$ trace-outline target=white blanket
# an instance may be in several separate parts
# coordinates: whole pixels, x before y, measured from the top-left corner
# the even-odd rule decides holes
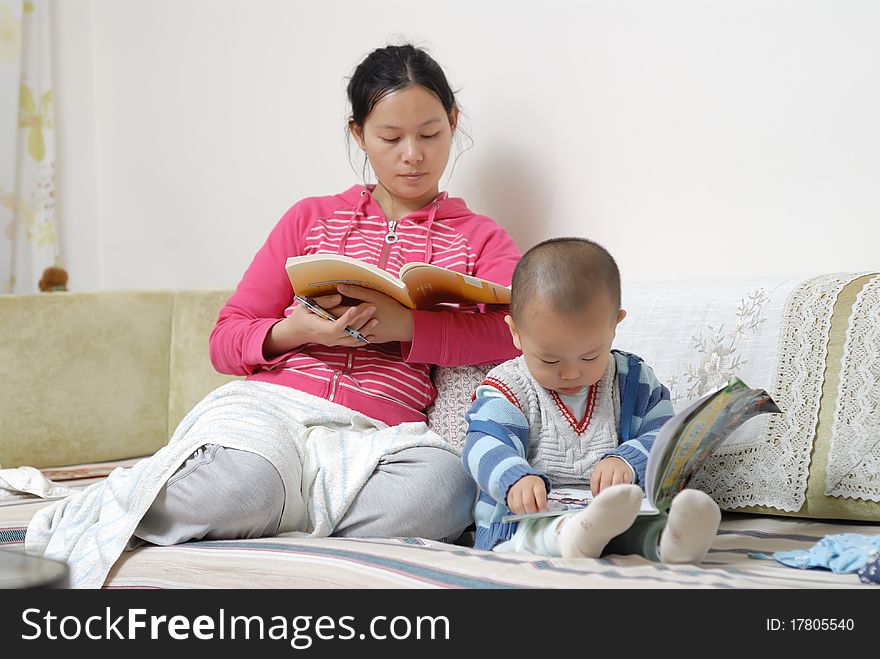
[[[134,530],[166,481],[195,450],[208,442],[256,453],[271,461],[281,474],[285,489],[285,507],[279,532],[298,532],[317,537],[329,536],[383,456],[420,445],[452,449],[423,423],[406,423],[391,427],[336,404],[286,387],[260,382],[238,381],[226,384],[208,395],[182,420],[166,447],[130,468],[114,470],[107,479],[37,512],[28,527],[25,543],[26,551],[68,562],[72,587],[101,588],[109,571],[126,546]]]
[[[0,469],[0,499],[38,497],[46,499],[54,499],[68,496],[74,492],[68,487],[54,483],[43,475],[38,469],[28,466],[22,466],[14,469]]]

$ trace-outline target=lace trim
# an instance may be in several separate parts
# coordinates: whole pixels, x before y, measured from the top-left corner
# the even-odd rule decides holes
[[[799,510],[804,503],[811,451],[817,423],[825,366],[832,311],[840,291],[850,282],[869,273],[840,273],[809,278],[793,290],[785,304],[782,330],[779,339],[777,364],[770,393],[784,413],[777,415],[762,415],[752,420],[760,430],[751,434],[755,439],[722,445],[693,479],[693,486],[710,494],[721,508],[728,509],[757,505],[768,506],[791,512]]]
[[[877,405],[880,400],[880,276],[875,276],[859,292],[851,312],[844,345],[834,418],[831,430],[831,440],[826,471],[825,494],[880,502],[880,410]]]

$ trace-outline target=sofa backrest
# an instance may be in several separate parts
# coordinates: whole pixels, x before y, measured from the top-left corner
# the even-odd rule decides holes
[[[9,467],[24,465],[43,467],[111,460],[148,455],[164,445],[180,418],[207,392],[233,378],[215,373],[208,359],[208,336],[229,291],[114,291],[91,293],[49,293],[0,296],[0,381],[4,393],[0,397],[0,466]]]
[[[165,439],[159,446],[164,445],[180,421],[206,394],[236,377],[218,373],[211,364],[208,351],[208,341],[220,310],[233,291],[223,290],[183,290],[174,293],[174,304],[169,362],[168,422]]]
[[[615,346],[641,355],[670,390],[673,403],[679,411],[701,395],[735,376],[753,387],[767,389],[783,413],[752,418],[736,431],[712,455],[688,484],[711,495],[723,510],[820,518],[880,521],[880,413],[880,273],[851,272],[793,276],[767,276],[670,282],[641,282],[623,286],[623,305],[628,315],[618,328]]]

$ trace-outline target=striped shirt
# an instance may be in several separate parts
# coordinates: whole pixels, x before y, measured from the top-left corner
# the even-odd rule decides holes
[[[412,342],[372,344],[351,348],[306,344],[272,359],[265,359],[262,346],[271,326],[294,311],[293,293],[284,265],[289,256],[323,253],[345,254],[381,268],[396,276],[406,262],[427,262],[508,286],[520,253],[508,233],[489,218],[472,213],[462,200],[441,194],[431,204],[395,222],[389,222],[371,194],[371,188],[355,186],[340,195],[304,199],[292,207],[278,222],[221,312],[210,340],[211,360],[218,371],[289,386],[338,403],[390,424],[425,420],[424,411],[437,394],[430,377],[431,365],[453,366],[504,361],[518,354],[503,318],[507,309],[488,310],[475,306],[439,311],[413,311],[414,330]]]

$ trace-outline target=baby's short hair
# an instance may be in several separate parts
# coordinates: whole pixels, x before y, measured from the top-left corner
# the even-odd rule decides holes
[[[608,293],[615,317],[621,306],[621,290],[619,269],[611,254],[599,244],[586,238],[572,237],[561,237],[546,240],[527,250],[516,266],[512,280],[511,315],[515,322],[521,322],[530,307],[539,302],[561,315],[578,314],[589,305],[599,292]]]

